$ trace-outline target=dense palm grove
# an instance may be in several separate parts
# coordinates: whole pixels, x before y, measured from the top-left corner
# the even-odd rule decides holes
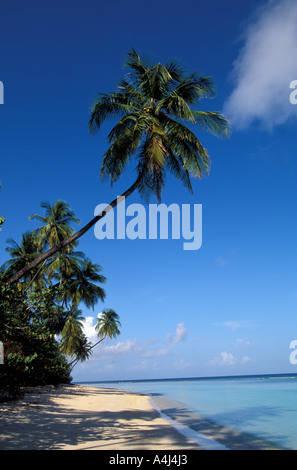
[[[7,250],[11,259],[1,267],[0,339],[5,345],[5,364],[0,369],[1,384],[38,383],[51,383],[70,380],[70,370],[78,361],[88,358],[94,346],[90,345],[83,333],[80,302],[91,308],[106,295],[101,286],[105,280],[101,273],[101,268],[77,250],[78,239],[94,226],[111,209],[117,205],[122,198],[116,198],[108,207],[75,233],[74,228],[78,221],[68,206],[59,200],[55,205],[43,204],[44,214],[31,216],[41,224],[34,232],[23,235],[20,243],[9,240]],[[100,175],[114,182],[118,180],[133,156],[136,162],[136,179],[122,195],[125,199],[136,190],[146,199],[153,194],[160,201],[168,170],[192,192],[191,177],[200,177],[209,171],[210,161],[208,153],[192,130],[185,123],[199,127],[217,136],[228,137],[230,130],[229,121],[219,112],[191,110],[192,106],[198,104],[201,99],[215,97],[213,79],[194,73],[188,74],[182,66],[175,62],[151,65],[142,60],[133,48],[127,55],[126,66],[128,70],[126,78],[120,82],[115,92],[99,95],[92,108],[89,123],[90,133],[96,133],[108,118],[121,118],[108,135],[109,146],[103,156]],[[107,335],[111,337],[118,335],[120,326],[117,314],[111,310],[107,310],[98,322],[97,330],[100,341]]]
[[[106,279],[101,273],[101,267],[87,258],[83,252],[77,250],[77,243],[71,244],[30,272],[19,282],[12,286],[5,286],[5,280],[49,247],[71,235],[74,231],[73,224],[79,223],[68,205],[61,200],[52,205],[47,203],[41,204],[45,214],[30,216],[40,223],[40,227],[31,232],[23,234],[20,243],[8,239],[6,249],[10,258],[1,268],[0,339],[4,345],[5,359],[0,368],[0,389],[8,391],[13,394],[18,392],[20,386],[29,385],[66,383],[71,381],[71,370],[79,360],[83,361],[89,357],[95,345],[89,343],[83,331],[83,321],[82,312],[78,307],[81,303],[93,309],[99,300],[104,301],[105,293],[102,287]],[[96,329],[101,342],[106,336],[112,337],[118,335],[120,325],[117,314],[111,310],[104,310],[97,322]]]

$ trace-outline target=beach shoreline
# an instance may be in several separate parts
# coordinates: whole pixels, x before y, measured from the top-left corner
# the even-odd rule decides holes
[[[0,403],[0,450],[155,450],[180,450],[255,449],[264,450],[277,449],[277,447],[251,436],[219,426],[195,414],[164,396],[152,397],[143,394],[114,389],[69,384],[69,385],[25,388],[23,397],[13,402]]]

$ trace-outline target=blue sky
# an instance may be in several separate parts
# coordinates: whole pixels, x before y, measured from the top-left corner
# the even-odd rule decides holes
[[[296,144],[297,107],[290,103],[290,82],[297,79],[296,47],[297,43],[297,9],[294,1],[258,1],[212,0],[208,2],[185,0],[182,4],[176,0],[128,1],[29,1],[12,0],[2,4],[0,22],[0,79],[4,85],[4,105],[0,106],[1,151],[0,178],[2,183],[0,214],[6,218],[0,237],[0,262],[7,260],[6,239],[13,238],[19,242],[22,233],[36,227],[28,219],[31,214],[41,212],[40,203],[45,200],[52,202],[61,199],[68,202],[83,224],[92,218],[96,205],[109,202],[133,182],[133,165],[113,188],[99,178],[100,159],[106,148],[107,123],[96,137],[90,137],[88,131],[89,109],[97,93],[111,91],[124,73],[123,62],[127,51],[132,47],[153,61],[179,60],[191,71],[197,70],[214,78],[217,86],[217,98],[201,102],[202,109],[223,111],[231,121],[233,130],[230,140],[222,140],[196,130],[212,159],[210,177],[193,182],[194,196],[169,176],[162,203],[203,204],[203,244],[198,251],[183,251],[181,240],[98,240],[92,230],[81,239],[79,247],[95,262],[100,264],[107,279],[105,303],[97,305],[94,311],[81,307],[86,320],[86,332],[92,340],[96,318],[103,308],[111,307],[119,314],[122,324],[122,334],[118,339],[101,343],[89,361],[75,367],[73,374],[74,381],[136,379],[297,372],[296,365],[289,364],[290,342],[297,338],[296,309],[297,302],[296,209],[297,191],[296,187],[297,171]],[[142,202],[137,194],[133,194],[127,204]]]

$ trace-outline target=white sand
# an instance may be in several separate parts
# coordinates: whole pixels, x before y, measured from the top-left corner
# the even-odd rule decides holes
[[[59,387],[40,387],[27,392],[24,398],[14,403],[0,404],[0,450],[47,450],[51,449],[70,450],[80,449],[91,450],[165,450],[202,449],[195,442],[184,436],[170,425],[152,406],[147,396],[124,392],[119,390],[94,388],[83,386],[72,385]]]
[[[274,445],[257,438],[219,425],[211,422],[163,396],[157,397],[158,411],[149,396],[112,389],[75,385],[68,385],[56,387],[50,386],[27,389],[23,398],[14,402],[0,403],[0,450],[155,450],[198,450],[223,448],[228,449],[256,449],[260,450],[277,449]]]

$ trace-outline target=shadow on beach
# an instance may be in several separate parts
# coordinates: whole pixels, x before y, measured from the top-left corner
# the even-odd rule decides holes
[[[110,389],[96,389],[85,387],[62,386],[63,387],[34,390],[29,393],[26,400],[0,406],[0,450],[38,450],[71,448],[90,449],[122,448],[137,449],[154,448],[154,441],[158,449],[158,442],[162,442],[162,445],[176,448],[199,449],[196,445],[190,443],[174,429],[169,426],[160,426],[160,416],[156,410],[122,409],[111,411],[72,408],[55,402],[56,398],[62,399],[73,398],[84,398],[84,403],[94,400],[101,396],[106,400],[114,395],[124,394],[131,395],[131,393]]]

